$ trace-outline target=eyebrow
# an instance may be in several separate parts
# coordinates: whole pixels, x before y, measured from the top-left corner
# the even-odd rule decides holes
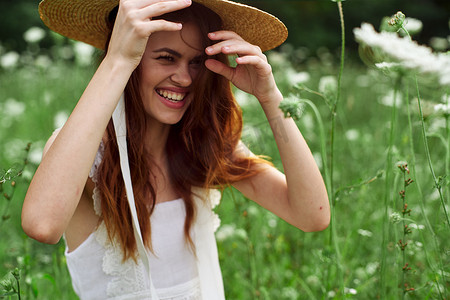
[[[157,49],[153,51],[154,53],[165,52],[170,53],[170,54],[175,56],[179,58],[182,56],[180,53],[172,49],[168,48],[159,48],[161,49]]]

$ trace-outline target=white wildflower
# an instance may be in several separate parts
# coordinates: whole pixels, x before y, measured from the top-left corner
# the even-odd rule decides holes
[[[429,128],[428,126],[428,131],[431,133],[436,133],[445,128],[446,128],[446,122],[445,118],[431,118]],[[439,193],[437,193],[437,198],[439,198]]]
[[[235,225],[230,224],[226,224],[222,226],[221,226],[217,232],[216,233],[216,239],[219,241],[223,241],[233,236],[234,235],[236,230]]]
[[[254,206],[250,206],[247,211],[250,216],[256,216],[260,213],[259,212],[258,208]]]
[[[376,273],[379,266],[379,263],[377,262],[371,262],[366,265],[366,272],[370,275],[372,275]]]
[[[375,65],[378,69],[385,70],[396,70],[401,68],[402,66],[402,64],[401,63],[391,62],[382,62],[380,63],[376,63]]]
[[[358,139],[360,135],[359,136],[359,131],[356,129],[350,129],[345,132],[345,137],[346,135],[347,140],[352,141],[354,141]]]
[[[367,23],[363,23],[360,28],[354,28],[355,39],[359,42],[378,49],[395,61],[402,63],[404,68],[419,71],[423,73],[429,73],[436,74],[439,78],[440,84],[445,85],[450,85],[450,55],[443,53],[433,53],[431,49],[427,47],[418,45],[416,42],[412,41],[407,37],[399,37],[396,33],[388,32],[377,33],[372,25]]]
[[[235,234],[238,237],[243,239],[247,239],[247,233],[244,229],[240,228],[238,229],[236,229]]]
[[[281,292],[281,295],[283,299],[294,299],[292,300],[298,299],[300,295],[299,294],[298,290],[292,287],[284,287]]]
[[[30,180],[32,179],[34,175],[29,169],[25,169],[22,174],[22,178],[28,181],[32,181]]]
[[[26,42],[31,43],[36,43],[42,40],[45,36],[46,32],[42,28],[36,27],[31,27],[24,33],[23,37]]]
[[[60,58],[67,60],[72,59],[74,56],[74,52],[72,48],[73,47],[67,46],[62,46],[57,48],[58,52]]]
[[[335,76],[330,75],[328,76],[324,76],[320,78],[319,83],[319,92],[323,93],[324,94],[334,94],[337,89],[337,81]]]
[[[420,224],[418,224],[412,223],[407,226],[411,227],[409,228],[422,230],[426,227],[424,225]]]
[[[358,229],[358,234],[362,235],[360,236],[370,237],[374,234],[370,231],[362,229]]]
[[[434,106],[434,110],[436,113],[449,114],[450,114],[450,102],[446,104],[438,104]]]
[[[432,37],[430,40],[430,45],[434,50],[439,51],[444,51],[449,47],[449,43],[446,38],[438,37]]]
[[[349,288],[345,287],[344,289],[344,293],[347,294],[356,295],[357,293],[358,292],[354,289],[353,288]]]
[[[4,68],[6,69],[13,68],[17,65],[18,62],[20,57],[18,53],[14,51],[11,51],[1,56],[0,61],[0,65]]]
[[[249,104],[250,104],[253,99],[251,99],[252,97],[248,94],[244,92],[239,89],[237,89],[234,91],[234,95],[236,100],[241,107],[243,107]]]
[[[3,154],[4,154],[6,159],[8,160],[17,159],[18,152],[19,153],[23,153],[23,151],[26,147],[28,143],[22,140],[18,139],[12,139],[7,142],[3,144],[4,148]]]
[[[65,111],[59,111],[54,117],[54,128],[59,128],[63,127],[63,126],[67,120],[69,116],[69,114]]]
[[[3,104],[2,111],[3,115],[14,118],[23,114],[26,108],[25,104],[16,100],[12,98],[10,98],[6,100],[7,101]]]
[[[235,224],[224,224],[226,225],[222,225],[216,232],[215,235],[217,240],[221,242],[227,239],[235,236],[244,239],[248,238],[247,237],[247,233],[244,229],[238,228],[237,230]]]
[[[43,147],[34,147],[33,145],[33,148],[29,153],[28,157],[30,162],[36,164],[40,164],[40,163],[42,159]]]
[[[308,285],[317,286],[321,285],[320,284],[320,278],[319,280],[318,276],[314,275],[311,275],[306,278],[306,283],[308,283]]]
[[[17,262],[19,266],[23,266],[25,261],[24,257],[22,256],[18,256],[17,258]]]
[[[423,246],[424,245],[420,242],[416,241],[415,244],[416,247],[418,248],[422,248]]]
[[[277,220],[274,218],[270,218],[272,219],[269,219],[268,223],[269,227],[274,228],[277,226]]]
[[[268,60],[270,63],[271,64],[277,66],[282,66],[287,64],[288,62],[286,59],[285,55],[282,54],[282,53],[275,51],[270,51],[268,54]]]
[[[394,105],[394,100],[395,102],[397,107],[402,104],[402,95],[398,92],[395,94],[394,90],[390,90],[385,96],[379,98],[378,101],[381,104],[386,106],[391,107]]]
[[[39,67],[43,69],[46,69],[51,66],[52,62],[50,58],[46,55],[39,55],[35,60],[35,64],[38,68]]]
[[[87,44],[80,42],[75,42],[74,47],[74,52],[76,60],[81,66],[86,66],[91,64],[95,48]]]
[[[450,94],[446,94],[442,95],[441,101],[444,103],[450,104]]]
[[[408,32],[412,35],[419,33],[422,30],[423,24],[420,20],[414,18],[410,18],[408,17],[405,19],[404,26]]]
[[[399,213],[395,212],[391,214],[390,217],[389,216],[391,222],[395,224],[399,223],[402,219]]]
[[[336,292],[332,290],[330,290],[329,292],[328,290],[327,297],[330,298],[334,298],[336,296]]]
[[[301,120],[302,125],[307,129],[311,129],[310,130],[314,129],[315,124],[313,123],[315,122],[313,116],[312,118],[311,114],[303,114]]]
[[[285,72],[285,75],[290,84],[295,86],[296,85],[303,83],[304,83],[310,80],[310,74],[306,72],[297,72],[293,69],[292,68],[288,68]]]

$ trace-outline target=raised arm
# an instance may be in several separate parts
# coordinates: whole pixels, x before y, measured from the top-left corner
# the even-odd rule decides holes
[[[265,169],[251,178],[237,182],[233,185],[246,196],[300,229],[307,231],[317,231],[325,229],[329,225],[330,213],[327,193],[322,177],[309,148],[294,121],[290,118],[286,118],[278,107],[283,98],[275,83],[270,66],[265,56],[259,48],[248,43],[235,33],[227,31],[220,31],[209,35],[211,39],[221,41],[205,50],[207,54],[212,55],[219,53],[238,55],[236,68],[229,67],[215,60],[209,60],[205,63],[210,70],[226,77],[237,87],[244,91],[255,95],[259,101],[266,115],[273,132],[281,158],[285,175],[272,167],[266,166],[258,166]],[[251,153],[248,151],[239,151],[239,153]]]
[[[25,198],[22,213],[22,227],[29,236],[39,241],[47,243],[57,243],[65,231],[75,212],[84,191],[87,178],[98,148],[108,123],[122,93],[133,71],[139,64],[147,43],[148,37],[155,31],[172,31],[181,30],[181,24],[160,20],[152,20],[151,17],[157,16],[189,6],[191,0],[144,0],[140,1],[130,0],[121,0],[107,55],[103,60],[66,123],[57,136],[53,136],[47,144],[42,161],[32,180]]]

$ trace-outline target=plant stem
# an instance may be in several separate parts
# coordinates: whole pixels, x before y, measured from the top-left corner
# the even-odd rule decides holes
[[[405,203],[406,205],[406,186],[407,188],[406,179],[406,171],[403,171],[403,182],[404,182],[403,186],[403,190],[404,194],[402,197],[402,209],[406,211]],[[401,278],[401,286],[403,290],[402,295],[402,299],[405,299],[406,292],[405,279],[405,274],[406,270],[402,269]],[[402,221],[403,237],[402,239],[403,243],[406,243],[406,230],[405,226],[406,226],[405,218],[405,214],[403,211],[402,216]],[[402,250],[402,268],[406,268],[406,252],[404,248]]]
[[[449,112],[445,114],[446,126],[446,134],[447,140],[446,155],[445,170],[445,174],[446,176],[450,176],[450,112]],[[450,92],[448,89],[446,93],[445,92],[446,98],[446,107],[450,107]],[[449,204],[450,202],[450,185],[448,185],[447,188],[447,204]]]
[[[343,12],[342,6],[342,2],[338,0],[337,4],[340,18],[341,30],[341,47],[340,68],[338,76],[338,80],[336,100],[334,102],[331,113],[331,134],[330,157],[331,164],[330,167],[330,174],[331,178],[330,185],[330,190],[331,202],[333,202],[333,206],[335,200],[333,196],[334,194],[334,185],[333,181],[334,169],[334,150],[335,130],[336,124],[337,106],[340,100],[341,92],[341,84],[344,67],[345,55],[345,28]]]
[[[334,188],[333,178],[334,172],[334,150],[335,132],[336,122],[337,106],[339,102],[341,93],[341,84],[344,66],[345,54],[345,27],[342,4],[342,1],[337,1],[337,4],[339,13],[341,30],[341,49],[340,68],[338,76],[337,95],[331,111],[331,122],[330,145],[330,181],[329,185],[330,209],[331,216],[330,229],[330,245],[333,244],[336,257],[337,275],[342,296],[344,296],[344,287],[343,272],[341,262],[341,255],[337,239],[337,237],[335,207]]]
[[[319,129],[321,148],[321,152],[322,166],[325,180],[325,184],[329,193],[331,193],[330,188],[330,180],[326,150],[326,145],[325,132],[323,122],[319,111],[317,107],[311,100],[305,99],[301,99],[297,100],[301,103],[304,103],[310,106],[312,109],[316,118]]]
[[[446,208],[445,201],[443,197],[441,184],[440,183],[436,177],[434,169],[432,164],[431,157],[428,144],[424,121],[422,108],[421,104],[419,88],[417,78],[417,76],[414,76],[415,83],[417,95],[417,99],[419,111],[422,133],[423,140],[426,156],[431,173],[434,181],[435,187],[438,191],[442,207],[443,207],[445,218],[446,216],[447,225],[450,229],[450,221],[448,213]]]
[[[391,190],[390,187],[391,183],[392,167],[392,152],[394,141],[396,124],[397,108],[397,104],[398,88],[401,82],[401,77],[398,77],[395,82],[394,87],[394,97],[391,115],[389,140],[388,149],[386,157],[385,184],[384,215],[384,219],[382,225],[382,249],[381,270],[380,274],[381,292],[381,299],[386,299],[386,262],[387,240],[389,221],[388,212],[389,202],[391,194]]]
[[[416,161],[414,147],[414,139],[412,125],[411,117],[411,113],[409,105],[409,98],[408,93],[409,89],[407,85],[406,92],[406,105],[408,118],[409,136],[409,144],[411,157],[411,161],[410,168],[411,174],[415,181],[415,185],[417,188],[419,199],[419,204],[426,226],[430,233],[434,243],[434,250],[437,255],[439,265],[443,281],[445,280],[444,273],[444,269],[441,256],[439,253],[439,242],[437,237],[426,214],[425,209],[425,205],[423,199],[423,195],[418,177],[415,169]],[[429,257],[425,247],[424,248],[425,256],[427,260],[429,266],[433,272],[436,272],[434,267]],[[441,299],[443,298],[440,288],[439,281],[434,277],[435,282]],[[426,244],[422,233],[420,231],[424,246]],[[443,286],[445,290],[445,281]]]

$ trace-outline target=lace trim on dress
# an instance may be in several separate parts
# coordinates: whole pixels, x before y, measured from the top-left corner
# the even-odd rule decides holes
[[[112,277],[106,288],[106,293],[109,299],[151,299],[150,289],[146,281],[145,269],[141,261],[138,256],[136,264],[132,259],[128,259],[122,262],[123,254],[116,239],[111,243],[108,238],[106,227],[103,221],[95,232],[96,241],[105,249],[102,266],[104,273]],[[196,278],[189,282],[165,289],[156,289],[160,300],[201,300],[200,280]]]
[[[148,289],[145,283],[144,269],[140,260],[139,259],[137,264],[131,259],[127,259],[126,261],[122,261],[123,255],[121,249],[116,240],[112,242],[109,241],[106,229],[103,221],[99,226],[95,233],[97,241],[104,247],[105,251],[102,267],[104,272],[108,275],[113,276],[112,280],[108,283],[107,290],[107,297],[114,297],[133,294],[137,291],[143,291]]]
[[[209,190],[197,187],[193,187],[192,192],[194,199],[196,198],[207,207],[208,211],[211,215],[212,220],[210,224],[213,226],[213,232],[216,232],[220,226],[221,222],[219,216],[212,210],[219,205],[222,196],[220,191],[216,189],[209,189]],[[196,208],[199,209],[199,206]]]
[[[103,157],[104,150],[104,146],[103,142],[101,142],[98,150],[95,157],[94,162],[90,171],[89,176],[95,184],[98,182],[98,167],[99,167]],[[93,190],[93,197],[92,195],[93,201],[94,211],[96,215],[101,216],[101,202],[100,193],[97,187],[97,185],[95,185],[94,189]]]

